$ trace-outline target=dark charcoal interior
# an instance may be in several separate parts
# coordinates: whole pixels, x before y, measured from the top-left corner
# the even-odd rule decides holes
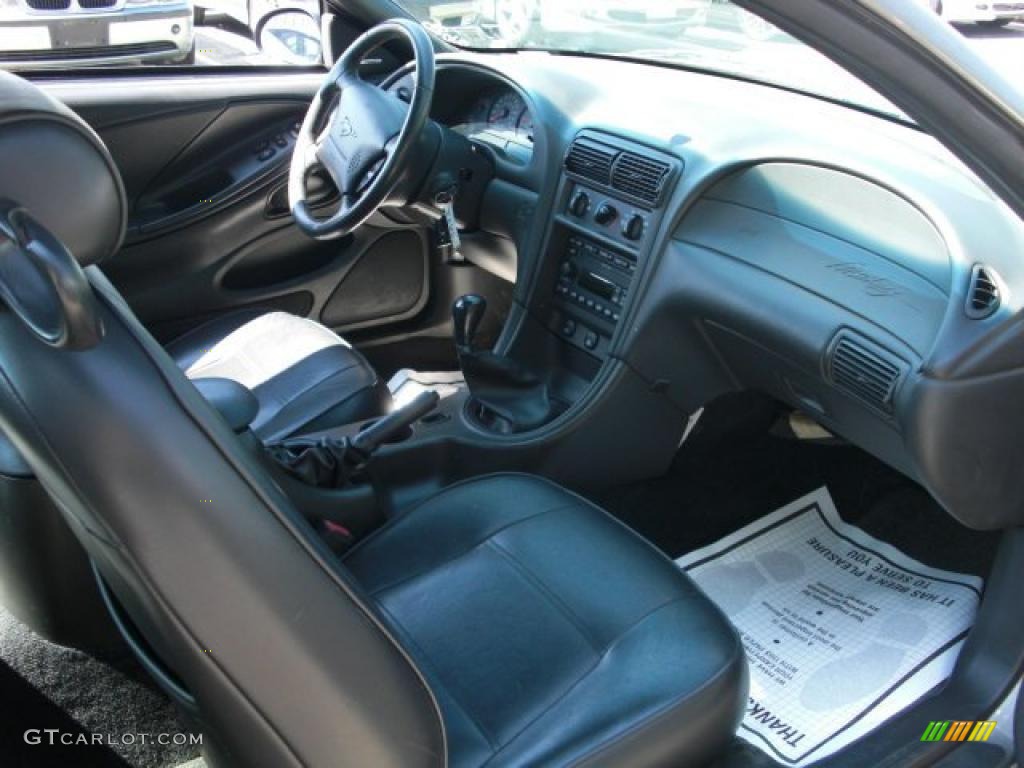
[[[1022,519],[1020,302],[1024,226],[972,173],[918,126],[754,82],[612,59],[450,51],[409,20],[382,21],[360,5],[333,28],[344,53],[332,70],[231,76],[108,72],[92,78],[0,76],[0,633],[0,687],[14,714],[0,728],[0,753],[14,765],[172,766],[200,757],[208,766],[775,765],[736,734],[750,697],[750,665],[735,624],[673,560],[715,542],[824,485],[844,520],[927,566],[980,577],[986,586],[977,615],[948,680],[817,766],[1009,764],[1006,734],[964,759],[956,744],[921,740],[922,723],[993,719],[1022,673]],[[48,726],[72,733],[181,732],[203,735],[197,744],[104,744],[42,752],[21,735]],[[359,62],[380,45],[396,61],[386,74],[360,77]],[[500,130],[478,116],[498,103],[516,119]]]

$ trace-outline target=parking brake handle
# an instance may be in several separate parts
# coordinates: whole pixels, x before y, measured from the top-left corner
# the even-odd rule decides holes
[[[440,401],[439,393],[431,390],[419,394],[407,404],[380,419],[354,436],[351,441],[351,447],[358,455],[367,458],[381,445],[410,426],[415,422],[435,409]]]
[[[295,437],[267,446],[267,453],[276,466],[290,476],[309,486],[336,489],[345,488],[350,482],[351,478],[363,469],[377,448],[434,409],[440,398],[435,391],[427,391],[422,393],[405,406],[382,418],[352,437],[335,438],[327,436],[317,438]]]

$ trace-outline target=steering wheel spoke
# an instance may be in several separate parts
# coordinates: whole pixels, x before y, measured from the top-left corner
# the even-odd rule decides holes
[[[358,73],[358,67],[359,63],[357,61],[355,69],[348,68],[338,71],[337,75],[334,77],[331,85],[339,91],[343,91],[347,88],[363,83]]]
[[[322,165],[319,156],[320,145],[315,141],[302,146],[301,148],[297,147],[296,151],[302,155],[298,159],[302,167],[304,175]],[[295,157],[292,161],[295,162]]]
[[[351,179],[345,169],[346,164],[343,157],[339,155],[337,148],[330,141],[324,141],[314,147],[315,162],[324,168],[341,194],[346,194],[353,189]]]
[[[386,201],[402,174],[404,164],[428,122],[433,90],[435,68],[432,42],[422,27],[411,20],[392,19],[370,30],[354,42],[334,65],[314,99],[302,127],[293,156],[288,188],[292,212],[298,226],[311,237],[328,238],[346,234],[363,222]],[[413,49],[417,71],[417,86],[409,105],[393,95],[359,78],[358,67],[369,52],[394,39],[405,39]],[[305,178],[312,167],[323,166],[342,194],[342,204],[337,212],[325,219],[314,219],[306,202]]]
[[[356,184],[355,194],[364,194],[377,179],[386,161],[387,158],[381,157],[370,165],[364,172]]]

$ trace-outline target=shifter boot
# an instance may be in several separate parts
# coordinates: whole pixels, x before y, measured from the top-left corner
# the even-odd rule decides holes
[[[538,427],[550,419],[553,410],[548,394],[546,384],[534,373],[513,359],[495,354],[489,351],[463,353],[461,360],[464,377],[474,399],[510,425],[512,431],[522,431]]]

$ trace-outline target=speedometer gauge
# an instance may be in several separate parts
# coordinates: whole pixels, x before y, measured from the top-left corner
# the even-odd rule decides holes
[[[522,102],[516,93],[508,93],[499,97],[494,103],[489,113],[487,121],[492,130],[505,130],[514,133],[516,129],[516,125],[522,109]]]

